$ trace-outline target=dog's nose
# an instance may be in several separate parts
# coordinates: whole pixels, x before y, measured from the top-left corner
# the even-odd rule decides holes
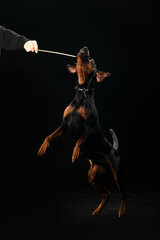
[[[87,52],[88,51],[88,47],[84,46],[81,50],[81,52]]]
[[[88,49],[89,48],[85,46],[84,45],[83,50],[87,51]]]

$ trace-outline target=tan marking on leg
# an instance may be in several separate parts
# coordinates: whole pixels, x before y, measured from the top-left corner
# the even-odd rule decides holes
[[[64,118],[72,112],[72,111],[76,108],[70,105],[64,110],[63,117]]]
[[[46,153],[47,148],[50,146],[50,142],[54,139],[62,135],[63,133],[63,131],[61,125],[57,130],[45,138],[45,139],[38,152],[38,155],[42,155],[41,156]]]
[[[78,159],[80,154],[80,150],[81,144],[83,144],[85,142],[85,138],[87,134],[88,130],[86,130],[82,136],[78,139],[75,146],[73,150],[72,158],[72,162],[73,162],[77,159]]]
[[[99,214],[101,214],[100,213],[107,202],[109,198],[110,194],[110,193],[107,189],[103,181],[97,181],[96,178],[97,173],[100,177],[103,174],[105,174],[105,170],[104,167],[99,165],[93,164],[91,160],[90,159],[90,163],[91,165],[88,174],[88,178],[90,183],[95,189],[96,191],[100,193],[102,198],[101,202],[97,208],[93,211],[92,215],[95,216]]]
[[[117,175],[113,168],[111,163],[108,161],[109,165],[110,163],[111,170],[113,174],[113,176],[116,182],[118,189],[120,193],[121,201],[119,210],[118,215],[120,217],[121,217],[125,216],[126,212],[126,197],[123,191],[122,190],[120,185],[118,181]]]
[[[126,200],[124,199],[125,200],[121,200],[120,208],[119,211],[118,216],[121,217],[125,216],[126,214]]]

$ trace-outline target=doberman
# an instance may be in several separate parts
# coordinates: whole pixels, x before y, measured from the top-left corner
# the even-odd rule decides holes
[[[96,82],[100,82],[111,74],[107,72],[98,71],[95,62],[91,57],[87,47],[83,47],[79,52],[77,56],[77,61],[76,65],[67,65],[68,71],[73,74],[77,72],[78,80],[75,88],[76,90],[75,97],[69,106],[64,110],[62,123],[56,131],[46,137],[38,152],[38,155],[43,155],[53,140],[65,133],[68,130],[76,143],[72,156],[72,162],[79,158],[80,153],[84,154],[88,159],[90,163],[90,168],[88,174],[89,183],[101,194],[102,199],[100,204],[92,214],[93,215],[98,215],[108,201],[110,194],[105,185],[104,177],[110,168],[118,188],[120,192],[121,200],[118,216],[120,217],[125,215],[126,209],[126,196],[123,185],[123,177],[121,160],[117,150],[118,148],[118,140],[114,131],[110,128],[110,132],[113,139],[113,145],[106,139],[100,127],[99,123],[97,110],[94,101],[94,89]]]

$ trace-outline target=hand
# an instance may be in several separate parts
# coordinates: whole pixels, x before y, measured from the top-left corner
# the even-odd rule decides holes
[[[33,52],[38,53],[38,45],[36,41],[34,40],[31,40],[27,41],[24,45],[24,49],[28,52]]]

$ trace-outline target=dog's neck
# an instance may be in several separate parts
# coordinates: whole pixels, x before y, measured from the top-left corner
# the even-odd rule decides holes
[[[85,98],[88,96],[94,97],[94,90],[96,89],[92,88],[90,89],[86,88],[83,88],[76,86],[75,85],[75,89],[80,92],[83,93],[83,94]]]
[[[77,83],[77,86],[76,84],[75,88],[76,89],[78,96],[79,94],[85,97],[86,98],[87,96],[94,97],[95,84],[96,74],[95,72],[94,72],[90,74],[85,81],[84,84],[81,85]]]
[[[83,89],[84,88],[89,90],[95,88],[96,76],[96,72],[93,72],[89,75],[88,75],[83,84],[79,84],[79,80],[76,85],[78,88],[82,88]]]

